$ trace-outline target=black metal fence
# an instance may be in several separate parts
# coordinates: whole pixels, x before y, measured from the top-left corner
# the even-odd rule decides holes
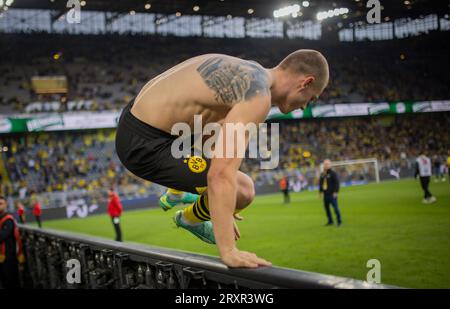
[[[128,243],[121,243],[99,238],[25,226],[20,226],[21,233],[26,253],[26,264],[21,267],[20,275],[23,287],[29,288],[74,289],[165,289],[210,288],[214,289],[227,288],[307,288],[311,289],[324,288],[357,288],[361,289],[372,288],[391,288],[380,284],[370,284],[363,281],[289,269],[276,267],[267,267],[255,269],[228,269],[218,258],[161,248]],[[79,270],[79,281],[70,275]]]

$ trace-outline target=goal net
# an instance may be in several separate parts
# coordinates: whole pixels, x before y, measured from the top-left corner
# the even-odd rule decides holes
[[[341,183],[354,184],[372,182],[374,181],[378,183],[380,182],[379,167],[377,158],[368,158],[366,159],[362,159],[339,161],[332,161],[332,168],[338,175]],[[322,163],[319,170],[323,171],[323,165]]]

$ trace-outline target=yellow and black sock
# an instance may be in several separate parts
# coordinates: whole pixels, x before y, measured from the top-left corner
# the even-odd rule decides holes
[[[187,207],[183,210],[183,216],[189,223],[193,224],[211,220],[209,209],[208,201],[208,197],[205,193],[205,195],[200,195],[196,202],[192,205]],[[237,214],[244,209],[235,209],[234,214]]]
[[[199,223],[204,221],[208,221],[210,220],[210,216],[208,204],[208,199],[207,195],[200,195],[196,202],[192,205],[187,207],[183,210],[183,215],[186,220],[191,223]]]

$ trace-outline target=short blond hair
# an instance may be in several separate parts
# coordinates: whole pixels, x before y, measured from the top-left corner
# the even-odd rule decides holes
[[[328,63],[325,57],[319,52],[315,50],[307,49],[300,49],[290,54],[284,59],[280,62],[279,66],[281,69],[289,71],[295,74],[311,75],[315,77],[315,81],[312,83],[312,87],[318,90],[323,90],[327,86],[329,78],[329,68]]]

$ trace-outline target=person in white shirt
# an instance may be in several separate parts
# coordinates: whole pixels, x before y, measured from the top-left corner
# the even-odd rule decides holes
[[[433,196],[429,190],[429,186],[430,180],[432,173],[432,167],[431,160],[425,154],[421,154],[416,160],[416,165],[415,178],[419,176],[422,188],[424,192],[424,196],[423,203],[429,204],[436,202],[436,198]]]

